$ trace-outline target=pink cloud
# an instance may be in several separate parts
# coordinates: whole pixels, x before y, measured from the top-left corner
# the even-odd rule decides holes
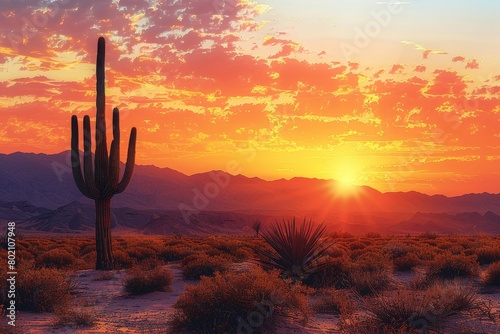
[[[435,70],[434,73],[435,74],[434,81],[427,91],[428,94],[439,95],[447,95],[451,94],[454,95],[458,95],[463,94],[465,89],[467,86],[463,77],[456,72],[444,70]]]
[[[425,72],[426,70],[426,66],[421,65],[417,65],[414,70],[414,72]]]
[[[381,74],[385,72],[385,69],[381,69],[379,70],[374,74],[374,78],[379,78]]]
[[[348,63],[348,67],[349,66],[351,70],[356,70],[358,69],[360,64],[356,62],[353,62],[349,61]]]
[[[389,72],[389,74],[397,74],[402,73],[403,69],[404,71],[404,66],[400,64],[395,64],[395,66],[394,64]]]
[[[477,69],[479,68],[479,64],[476,59],[474,59],[468,62],[467,63],[465,67],[467,69]]]
[[[452,58],[452,62],[464,62],[466,60],[465,57],[461,56],[456,56]]]

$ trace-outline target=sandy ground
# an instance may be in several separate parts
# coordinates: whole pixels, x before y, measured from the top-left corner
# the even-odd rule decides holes
[[[74,303],[93,307],[99,314],[97,324],[91,328],[73,328],[69,326],[55,326],[56,317],[49,313],[33,313],[21,312],[18,317],[18,326],[26,333],[168,333],[167,323],[173,312],[172,306],[187,284],[197,284],[197,281],[183,281],[182,276],[182,271],[176,263],[165,266],[170,268],[174,276],[172,292],[155,292],[139,296],[129,296],[124,293],[123,286],[124,271],[115,272],[114,278],[107,280],[98,280],[99,272],[92,270],[77,271],[73,277],[78,283],[78,293]],[[455,328],[470,329],[467,333],[500,333],[500,288],[483,288],[479,290],[481,300],[491,303],[493,316],[497,319],[495,323],[483,315],[472,314],[465,319],[452,317],[449,321]],[[337,325],[339,318],[333,315],[323,314],[315,314],[305,325],[294,319],[280,319],[275,333],[280,334],[292,333],[296,334],[311,333],[341,333]],[[410,281],[414,274],[408,273],[395,273],[395,279],[402,283]],[[245,264],[234,265],[232,270],[239,271],[245,270]],[[454,333],[458,331],[452,330],[444,333]]]
[[[19,323],[22,329],[28,333],[137,333],[167,333],[166,328],[167,320],[173,312],[172,306],[184,289],[185,284],[196,284],[196,281],[186,283],[182,278],[182,271],[174,265],[168,265],[171,269],[174,276],[172,292],[154,292],[139,296],[128,296],[123,289],[123,281],[126,271],[117,271],[111,280],[99,280],[99,272],[92,270],[77,271],[73,277],[78,283],[78,295],[73,303],[87,305],[94,307],[99,315],[97,323],[92,329],[75,329],[68,326],[55,326],[56,317],[52,314],[46,313],[39,314],[22,312],[19,318]]]

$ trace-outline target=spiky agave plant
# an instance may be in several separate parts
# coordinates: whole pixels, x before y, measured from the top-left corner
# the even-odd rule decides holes
[[[294,216],[293,220],[285,221],[281,224],[277,222],[269,227],[269,229],[261,233],[262,237],[270,246],[272,250],[255,250],[264,257],[257,261],[265,267],[271,269],[273,268],[281,270],[284,278],[290,278],[294,281],[302,281],[312,274],[324,269],[325,262],[321,261],[324,256],[326,251],[332,244],[324,237],[326,226],[322,224],[315,226],[311,220],[309,221],[304,220],[302,224],[297,224]]]

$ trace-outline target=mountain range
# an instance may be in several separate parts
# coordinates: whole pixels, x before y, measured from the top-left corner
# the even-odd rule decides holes
[[[500,233],[500,194],[467,194],[460,196],[428,195],[416,192],[391,192],[383,193],[366,186],[355,186],[345,194],[337,181],[305,178],[282,179],[271,181],[232,174],[222,171],[212,171],[188,176],[172,169],[137,165],[127,191],[112,198],[114,230],[119,231],[146,234],[171,234],[176,232],[188,235],[196,235],[209,233],[224,234],[250,233],[249,225],[256,219],[267,221],[295,216],[312,218],[316,221],[323,221],[333,229],[355,232],[408,233],[431,231],[446,233]],[[20,222],[19,226],[29,231],[76,233],[89,233],[93,230],[94,214],[92,201],[83,197],[75,186],[71,172],[70,151],[52,155],[26,153],[0,154],[0,220],[15,220]]]

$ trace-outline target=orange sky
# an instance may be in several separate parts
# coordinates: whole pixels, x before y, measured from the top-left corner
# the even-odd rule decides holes
[[[70,115],[95,117],[95,57],[97,36],[107,37],[107,117],[110,126],[111,108],[116,106],[121,110],[122,154],[124,160],[131,126],[138,127],[137,163],[169,167],[188,174],[217,169],[227,170],[229,161],[237,161],[243,175],[272,179],[300,176],[333,179],[371,186],[382,191],[416,191],[454,195],[473,192],[500,192],[499,152],[500,88],[500,40],[494,36],[500,30],[498,3],[481,9],[463,1],[409,1],[400,5],[364,0],[302,2],[231,0],[162,2],[151,0],[86,1],[82,0],[7,1],[0,4],[0,152],[57,153],[70,148]]]

